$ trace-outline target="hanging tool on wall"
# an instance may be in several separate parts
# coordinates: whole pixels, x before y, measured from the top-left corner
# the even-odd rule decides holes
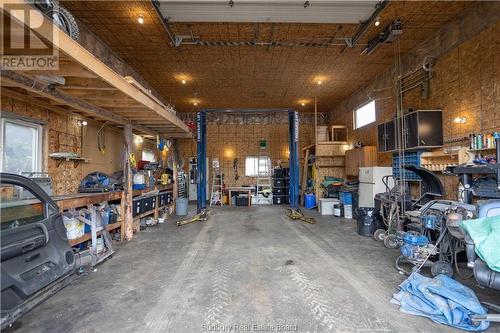
[[[106,122],[98,129],[97,134],[97,143],[99,151],[104,155],[105,154],[106,146],[106,133],[104,128],[107,123]]]
[[[239,179],[238,168],[238,158],[235,158],[233,161],[233,168],[235,175],[235,180],[237,181]]]

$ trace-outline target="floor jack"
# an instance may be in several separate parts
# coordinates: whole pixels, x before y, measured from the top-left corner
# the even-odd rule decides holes
[[[306,217],[299,209],[286,208],[285,213],[285,215],[292,219],[293,220],[300,220],[310,224],[315,224],[315,219],[310,217]]]
[[[210,214],[210,211],[206,209],[204,210],[190,218],[184,220],[178,221],[176,223],[177,226],[180,226],[193,223],[200,221],[204,222],[207,221],[208,218]]]

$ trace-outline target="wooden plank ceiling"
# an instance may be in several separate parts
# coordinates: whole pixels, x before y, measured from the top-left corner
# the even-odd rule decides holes
[[[314,95],[319,98],[321,110],[329,109],[394,64],[395,60],[395,49],[393,45],[383,45],[370,55],[360,54],[365,44],[394,19],[400,19],[403,23],[403,34],[398,45],[403,54],[425,40],[445,23],[470,6],[472,2],[460,1],[391,1],[381,14],[379,27],[371,26],[355,48],[346,48],[342,45],[322,47],[284,46],[217,46],[183,45],[176,49],[172,45],[150,1],[65,1],[64,5],[80,20],[138,72],[166,100],[172,102],[178,111],[192,111],[199,108],[245,108],[296,107],[310,111]],[[206,41],[264,41],[323,42],[353,35],[359,25],[353,24],[226,23],[196,23],[174,22],[170,25],[175,33],[185,35],[192,34]],[[144,24],[137,24],[137,18],[141,13],[144,17]],[[319,78],[324,83],[320,86],[314,84]],[[305,108],[299,105],[303,99],[306,103]]]
[[[89,118],[107,122],[118,127],[131,123],[136,133],[152,136],[159,134],[168,137],[192,137],[190,130],[175,114],[174,110],[162,104],[146,91],[135,86],[112,70],[60,30],[51,26],[45,31],[43,27],[37,30],[38,36],[51,47],[57,48],[59,52],[59,66],[57,70],[35,70],[15,71],[2,69],[1,74],[1,95],[44,107],[59,113],[76,113]],[[58,38],[51,38],[54,31],[58,34]],[[12,23],[21,26],[22,22],[14,21]],[[63,84],[54,82],[64,80]]]

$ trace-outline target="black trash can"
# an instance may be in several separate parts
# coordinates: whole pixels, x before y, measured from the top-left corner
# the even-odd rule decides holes
[[[361,207],[356,209],[357,223],[357,231],[359,235],[368,237],[372,236],[377,228],[378,224],[378,218],[376,214],[374,214],[375,208]]]

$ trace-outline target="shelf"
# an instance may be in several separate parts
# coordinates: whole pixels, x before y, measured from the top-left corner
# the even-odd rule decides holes
[[[135,221],[145,217],[153,214],[158,210],[162,208],[170,206],[174,204],[174,202],[170,202],[172,203],[161,206],[157,207],[154,209],[140,214],[133,217],[134,222]]]
[[[472,152],[487,151],[493,151],[497,149],[494,147],[491,148],[487,148],[475,149],[468,149],[468,151]]]
[[[316,158],[345,158],[345,155],[315,155]]]
[[[75,157],[65,156],[67,157],[59,156],[48,156],[51,158],[57,161],[56,163],[56,167],[58,167],[60,166],[62,162],[73,162],[74,164],[74,168],[75,168],[81,163],[88,163],[90,160],[86,158],[80,157]]]
[[[343,168],[346,166],[344,165],[314,165],[318,168]]]
[[[82,236],[78,238],[69,240],[69,244],[71,247],[85,242],[91,240],[91,233],[87,233]],[[106,229],[108,232],[116,229],[120,227],[121,227],[121,221],[117,221],[117,222],[112,224],[108,224],[106,227]],[[100,235],[101,233],[102,232],[98,232],[97,235]]]

